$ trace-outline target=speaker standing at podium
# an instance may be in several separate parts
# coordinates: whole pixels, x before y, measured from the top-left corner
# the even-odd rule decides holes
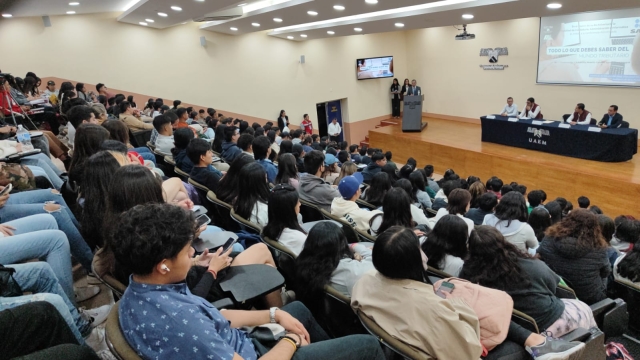
[[[337,120],[338,119],[334,118],[328,127],[328,133],[330,136],[330,141],[333,141],[338,142],[340,138],[340,134],[342,130],[340,124],[337,123]]]
[[[410,87],[408,87],[406,95],[421,95],[421,89],[418,85],[417,87],[417,81],[414,79],[413,79]]]

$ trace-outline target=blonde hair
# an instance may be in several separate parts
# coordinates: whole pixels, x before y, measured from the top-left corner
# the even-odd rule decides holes
[[[343,162],[339,176],[335,180],[333,185],[338,185],[343,178],[347,176],[353,175],[357,170],[358,169],[354,162],[350,162],[352,161],[348,161],[344,163]]]

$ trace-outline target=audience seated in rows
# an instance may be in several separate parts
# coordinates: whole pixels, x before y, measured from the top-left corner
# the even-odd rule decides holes
[[[334,199],[331,206],[331,214],[344,219],[351,226],[361,231],[369,233],[370,223],[373,217],[377,215],[382,215],[382,211],[376,210],[371,211],[359,207],[355,200],[360,198],[361,192],[360,187],[362,183],[362,175],[358,173],[353,174],[342,179],[338,187],[341,197]]]

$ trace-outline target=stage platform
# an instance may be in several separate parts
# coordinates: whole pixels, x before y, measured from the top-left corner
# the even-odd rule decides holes
[[[606,163],[573,158],[524,149],[482,142],[480,120],[477,124],[426,117],[422,119],[430,124],[420,133],[403,133],[400,125],[382,127],[369,131],[369,146],[392,151],[394,162],[400,166],[410,157],[416,159],[420,168],[428,164],[434,165],[436,173],[443,174],[449,167],[462,177],[473,175],[480,177],[484,182],[493,175],[498,176],[507,184],[514,181],[527,186],[527,191],[541,189],[545,191],[549,202],[559,196],[564,197],[577,208],[577,198],[583,195],[588,197],[593,205],[599,206],[605,213],[613,218],[621,214],[640,217],[640,157],[636,156],[630,161],[622,163]]]

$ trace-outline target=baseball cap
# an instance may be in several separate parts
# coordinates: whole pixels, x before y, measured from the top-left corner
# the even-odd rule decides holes
[[[50,85],[55,85],[55,82],[51,80],[47,82],[48,87]]]
[[[356,193],[360,187],[362,183],[363,179],[362,174],[357,172],[353,175],[344,177],[340,182],[338,186],[338,190],[343,198],[347,200],[352,198]]]
[[[338,161],[336,157],[334,155],[330,154],[325,154],[325,166],[329,166],[337,162]]]

